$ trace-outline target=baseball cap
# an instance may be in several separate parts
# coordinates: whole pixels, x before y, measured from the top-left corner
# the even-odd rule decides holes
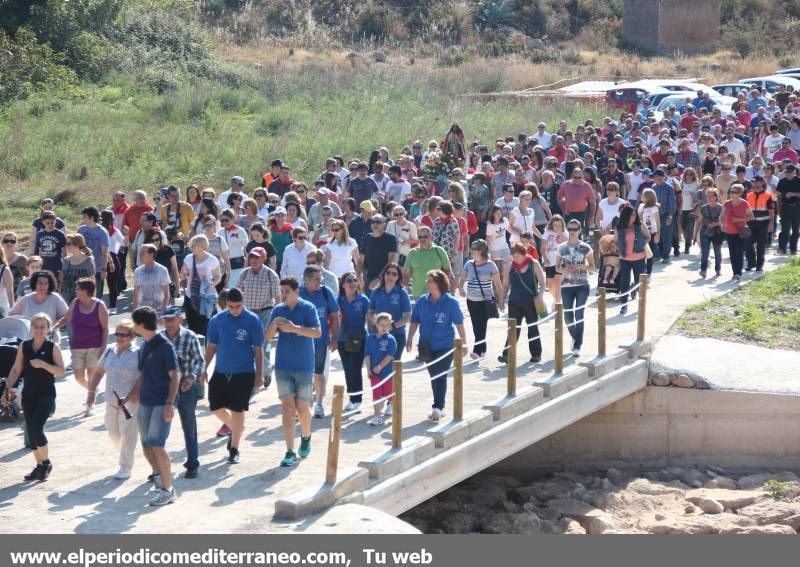
[[[255,256],[263,258],[266,258],[267,254],[265,249],[263,247],[257,246],[252,249],[249,253],[250,256]]]
[[[654,173],[653,172],[650,168],[644,168],[640,171],[644,174],[650,176]]]
[[[360,207],[361,210],[365,210],[369,212],[373,212],[376,210],[373,204],[370,200],[366,200],[361,202]]]
[[[280,206],[276,208],[274,212],[275,215],[282,214],[286,215],[287,213],[286,207]]]
[[[322,187],[318,189],[317,189],[316,193],[319,194],[325,195],[329,195],[331,192],[328,188]]]
[[[656,176],[660,176],[664,177],[665,175],[665,174],[664,170],[659,168],[660,169],[656,169],[653,175]]]
[[[182,308],[176,305],[170,305],[163,310],[160,315],[160,319],[166,319],[173,318],[182,317],[183,313]]]
[[[795,172],[797,171],[797,167],[793,164],[790,164],[786,166],[785,170],[788,172]]]

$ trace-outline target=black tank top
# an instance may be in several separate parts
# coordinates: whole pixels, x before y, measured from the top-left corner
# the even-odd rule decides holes
[[[46,339],[43,344],[38,350],[34,352],[33,347],[33,338],[22,343],[24,363],[22,374],[24,378],[23,387],[23,395],[30,394],[55,394],[55,389],[54,385],[55,379],[54,375],[44,369],[38,369],[31,366],[30,361],[33,359],[39,359],[49,364],[54,364],[54,360],[53,353],[54,343]]]

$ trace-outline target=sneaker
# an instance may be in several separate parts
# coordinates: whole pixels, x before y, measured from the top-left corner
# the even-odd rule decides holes
[[[679,257],[681,255],[680,250],[676,249],[673,251],[673,255],[676,257]]]
[[[530,363],[534,363],[535,364],[541,362],[541,356],[532,356],[530,359]]]
[[[325,416],[325,412],[323,404],[320,402],[316,402],[314,405],[314,409],[313,416],[316,418],[322,418]]]
[[[473,360],[479,360],[481,357],[481,355],[477,353],[473,352],[471,352],[470,355],[470,359]]]
[[[380,426],[384,425],[384,420],[382,416],[378,415],[375,416],[374,417],[367,421],[367,424],[371,426]]]
[[[432,421],[437,422],[440,420],[443,415],[443,411],[437,408],[433,408],[430,418]]]
[[[296,455],[293,450],[288,450],[286,453],[284,458],[280,461],[280,466],[287,467],[292,466],[296,463],[297,459]]]
[[[125,480],[131,477],[131,473],[130,470],[124,467],[120,467],[118,471],[113,475],[113,478],[119,480]]]
[[[93,406],[86,406],[84,413],[84,417],[90,417],[94,415],[94,411]]]
[[[239,463],[239,450],[236,448],[230,448],[229,451],[229,456],[227,462],[230,464],[235,464]]]
[[[393,411],[391,402],[387,402],[387,405],[384,412],[384,417],[388,417],[392,416]]]
[[[707,272],[705,271],[700,271],[700,276],[703,280],[704,279],[707,277]]]
[[[715,270],[715,273],[716,277],[720,277],[721,275],[721,270]]]
[[[359,402],[354,402],[350,401],[345,407],[343,411],[348,412],[360,413],[361,409],[361,403]]]
[[[573,356],[577,358],[578,357],[580,356],[580,348],[574,348],[572,351]]]
[[[117,313],[117,309],[116,307],[112,307],[108,309],[109,316],[110,315],[116,315]]]
[[[756,268],[755,271],[757,273],[763,273],[763,268]]]
[[[663,258],[660,260],[661,264],[666,264],[670,262],[669,258]]]
[[[620,310],[620,315],[623,316],[627,315],[628,311],[628,306],[624,304]]]
[[[300,446],[298,453],[301,458],[305,458],[308,457],[311,451],[311,436],[307,437],[301,437],[301,441]]]
[[[780,255],[784,255],[786,254],[786,250],[778,249],[776,250],[776,254]]]
[[[497,359],[501,364],[505,364],[507,363],[507,359],[504,355],[500,355]]]
[[[216,434],[217,437],[223,437],[231,435],[231,431],[228,427],[227,425],[223,424],[219,429]]]
[[[165,489],[160,489],[156,495],[150,500],[149,505],[152,506],[161,506],[169,504],[175,502],[177,498],[177,495],[173,487],[169,490]]]
[[[732,281],[737,281],[737,282],[741,280],[741,275],[734,275],[732,279],[734,280]]]
[[[750,266],[746,266],[744,270],[748,272],[753,271],[754,267]]]
[[[185,473],[184,474],[184,478],[187,479],[194,479],[198,477],[198,470],[196,469],[187,469]]]
[[[24,481],[39,481],[43,480],[43,468],[41,464],[38,464],[30,473],[24,476]]]
[[[272,380],[272,375],[270,371],[264,378],[264,382],[263,389],[267,389],[271,384]]]

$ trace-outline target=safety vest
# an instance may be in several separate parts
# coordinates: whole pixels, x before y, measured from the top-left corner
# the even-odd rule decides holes
[[[758,193],[754,191],[749,191],[745,198],[753,213],[755,220],[768,220],[769,216],[769,211],[774,209],[773,195],[765,191]]]

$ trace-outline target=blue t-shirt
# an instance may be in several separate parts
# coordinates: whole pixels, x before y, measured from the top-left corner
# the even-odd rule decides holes
[[[411,304],[408,292],[402,287],[395,285],[391,291],[387,293],[383,286],[373,291],[370,300],[370,308],[376,314],[383,312],[391,314],[393,324],[402,320],[405,313],[411,312]],[[405,333],[407,328],[403,327],[399,329],[393,329],[391,333]]]
[[[258,315],[244,308],[242,313],[235,318],[228,310],[224,310],[212,317],[208,324],[207,335],[207,342],[217,345],[215,371],[226,374],[245,373],[255,372],[255,360],[254,349],[262,347],[264,339],[264,327]]]
[[[141,404],[147,406],[160,406],[166,403],[170,385],[169,371],[178,369],[177,357],[173,345],[160,334],[156,334],[150,341],[145,341],[144,345],[138,350],[138,362],[142,377],[140,399]]]
[[[396,338],[389,333],[379,338],[374,331],[367,338],[365,345],[365,356],[369,357],[370,363],[370,375],[372,372],[372,368],[380,364],[387,355],[394,359],[397,346]],[[382,378],[386,378],[392,371],[393,364],[391,362],[383,367],[379,375]]]
[[[419,323],[420,335],[420,342],[429,342],[433,351],[445,351],[453,348],[455,337],[455,330],[454,325],[463,324],[464,319],[458,302],[451,294],[447,293],[442,295],[436,303],[431,302],[429,294],[422,295],[416,303],[412,312],[411,323]]]
[[[86,224],[79,227],[77,232],[83,236],[86,242],[86,246],[90,249],[95,260],[95,266],[96,272],[100,272],[106,268],[106,260],[102,253],[102,246],[108,249],[110,242],[108,233],[104,227],[96,224],[94,228],[90,228]]]
[[[322,335],[319,339],[314,339],[314,343],[315,349],[326,348],[329,344],[330,334],[328,322],[328,314],[338,314],[339,308],[334,294],[330,288],[324,285],[316,292],[312,294],[302,285],[300,288],[300,297],[314,305],[318,314]]]
[[[308,337],[304,337],[293,333],[285,333],[279,332],[276,353],[275,366],[276,370],[295,372],[313,373],[315,369],[314,340]],[[283,317],[300,326],[307,327],[321,327],[320,318],[315,305],[304,299],[300,298],[293,309],[282,303],[274,307],[271,313],[268,325],[277,317]]]
[[[370,303],[368,298],[364,295],[359,293],[352,302],[348,301],[346,295],[342,294],[338,295],[338,302],[339,308],[342,313],[342,323],[340,327],[338,339],[339,342],[345,342],[346,331],[356,331],[360,330],[366,333],[366,316]]]

